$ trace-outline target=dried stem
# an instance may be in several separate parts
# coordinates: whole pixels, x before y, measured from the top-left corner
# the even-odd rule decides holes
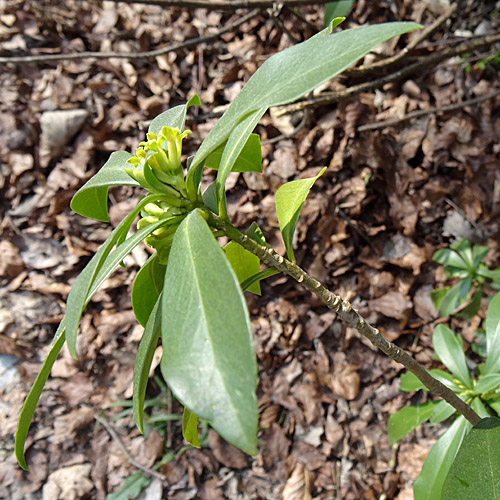
[[[337,313],[340,319],[352,326],[375,346],[391,358],[404,366],[410,371],[428,388],[430,392],[439,396],[445,400],[459,412],[473,425],[479,422],[480,418],[473,409],[448,388],[429,374],[426,369],[401,348],[388,341],[353,308],[349,302],[331,292],[297,265],[284,258],[271,249],[261,245],[235,228],[227,221],[223,220],[210,213],[210,224],[214,227],[224,231],[228,237],[235,241],[249,251],[256,255],[266,264],[290,276],[314,294],[330,309]]]
[[[277,5],[290,6],[313,5],[323,4],[333,1],[331,0],[242,0],[111,0],[116,3],[125,3],[129,4],[140,3],[145,3],[149,5],[157,5],[165,7],[193,8],[202,8],[210,10],[228,10],[232,11],[238,9],[267,8]]]
[[[83,52],[63,54],[49,54],[18,56],[4,56],[0,57],[0,63],[17,63],[46,62],[66,60],[78,60],[91,58],[98,59],[102,59],[117,58],[130,60],[152,58],[172,52],[191,47],[216,38],[223,34],[231,31],[258,15],[260,10],[256,9],[239,18],[213,33],[194,38],[178,43],[150,51],[128,52]]]
[[[143,472],[147,475],[155,477],[163,481],[167,478],[164,475],[152,469],[141,464],[134,459],[128,450],[123,441],[112,426],[103,418],[96,414],[94,417],[96,421],[103,425],[106,430],[110,435],[118,444],[126,456],[130,464]]]

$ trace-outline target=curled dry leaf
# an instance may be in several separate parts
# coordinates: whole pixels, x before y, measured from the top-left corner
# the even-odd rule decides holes
[[[311,473],[304,468],[301,464],[297,464],[291,475],[288,479],[283,490],[282,497],[283,500],[311,500],[312,498],[310,493],[311,479]]]

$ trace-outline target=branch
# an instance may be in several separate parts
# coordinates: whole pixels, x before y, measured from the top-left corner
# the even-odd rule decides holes
[[[277,117],[290,113],[303,110],[309,107],[317,107],[338,102],[345,99],[363,92],[369,91],[379,88],[388,83],[401,79],[426,67],[461,54],[500,42],[500,34],[496,34],[476,40],[462,43],[455,47],[447,49],[425,57],[418,60],[412,64],[386,76],[364,83],[349,87],[341,91],[323,94],[308,100],[302,101],[281,107],[276,113]]]
[[[439,396],[451,405],[473,425],[477,424],[481,420],[477,413],[452,391],[428,373],[426,369],[415,360],[405,351],[387,340],[359,314],[357,310],[353,309],[350,303],[331,292],[297,265],[282,257],[273,250],[261,245],[236,229],[229,223],[210,213],[209,218],[210,225],[225,232],[227,236],[261,259],[266,264],[292,277],[319,298],[327,307],[335,312],[342,320],[350,325],[366,338],[375,346],[391,358],[404,366],[410,371],[428,388],[430,392]]]
[[[333,0],[245,0],[111,0],[116,3],[126,3],[128,4],[143,3],[150,5],[158,5],[163,7],[196,8],[203,8],[209,10],[228,10],[232,11],[238,9],[268,8],[277,5],[292,7],[306,5],[315,5],[328,3]]]
[[[362,125],[357,128],[358,132],[373,130],[383,128],[397,124],[411,119],[436,113],[450,111],[474,105],[493,98],[500,95],[500,90],[482,96],[461,102],[443,106],[431,108],[424,110],[419,110],[411,112],[401,117]]]
[[[138,59],[153,58],[171,52],[198,45],[199,44],[216,38],[225,33],[231,31],[241,25],[258,15],[260,10],[256,9],[211,34],[205,35],[161,48],[150,51],[136,52],[84,52],[65,54],[51,54],[39,55],[17,56],[6,56],[0,57],[0,63],[19,63],[42,62],[85,59],[89,58],[102,59],[116,58],[125,59]]]
[[[342,73],[343,75],[349,77],[358,77],[374,71],[378,71],[389,68],[407,56],[409,52],[415,48],[420,43],[428,37],[442,25],[453,13],[457,8],[457,4],[453,4],[450,8],[430,25],[420,32],[418,34],[409,44],[398,53],[392,56],[369,65],[364,65],[348,69]]]
[[[126,456],[130,464],[140,470],[146,474],[157,478],[163,481],[167,478],[164,475],[141,464],[134,459],[129,452],[120,436],[116,432],[112,426],[104,419],[98,415],[93,416],[99,423],[103,425],[112,438],[116,441]]]

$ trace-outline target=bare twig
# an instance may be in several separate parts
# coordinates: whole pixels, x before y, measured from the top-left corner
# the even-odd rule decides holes
[[[265,140],[260,143],[263,145],[268,145],[277,143],[283,140],[291,139],[295,137],[307,124],[308,120],[310,116],[310,110],[306,109],[303,114],[303,116],[300,122],[292,132],[285,134],[281,134],[277,136],[270,139]]]
[[[232,11],[236,9],[268,8],[278,4],[286,6],[296,6],[316,4],[323,4],[333,1],[331,0],[242,0],[111,0],[116,3],[120,2],[129,4],[140,3],[145,3],[149,5],[159,5],[165,7],[194,8],[202,8],[210,10],[228,10]]]
[[[84,52],[65,54],[50,54],[19,56],[4,56],[0,57],[0,63],[18,63],[45,62],[67,60],[76,60],[92,58],[99,59],[119,58],[122,59],[139,59],[152,58],[172,52],[191,47],[218,37],[223,34],[233,30],[256,16],[260,13],[260,9],[256,9],[236,20],[213,33],[194,38],[172,45],[150,51],[128,52]]]
[[[302,110],[308,107],[317,107],[338,102],[345,99],[363,92],[370,91],[381,87],[387,83],[399,80],[428,66],[436,64],[446,59],[474,50],[491,45],[500,41],[500,34],[496,34],[481,39],[462,43],[455,47],[447,49],[425,57],[418,60],[412,64],[386,76],[376,79],[372,81],[349,87],[338,92],[326,93],[310,99],[284,106],[280,110],[275,113],[277,117],[293,112]]]
[[[430,108],[425,110],[419,110],[411,112],[401,117],[386,120],[362,125],[357,128],[358,132],[373,130],[395,125],[402,122],[415,118],[432,114],[459,109],[477,104],[493,98],[500,95],[500,90],[479,97],[457,103],[452,104],[439,107]]]
[[[352,77],[357,77],[380,70],[389,68],[403,59],[407,56],[409,52],[415,48],[420,43],[428,37],[440,27],[453,13],[457,8],[457,4],[453,4],[452,6],[429,26],[420,32],[418,34],[408,45],[395,55],[368,65],[364,65],[348,69],[342,74],[345,76]]]
[[[210,213],[209,219],[212,226],[224,231],[228,237],[235,241],[249,251],[256,255],[266,264],[292,277],[315,295],[330,309],[337,313],[340,318],[354,328],[374,345],[392,359],[406,367],[410,371],[428,388],[430,392],[439,396],[445,400],[466,418],[473,425],[479,422],[480,418],[473,409],[448,388],[428,373],[426,369],[402,349],[387,340],[359,314],[357,310],[353,309],[350,303],[331,292],[297,265],[282,257],[273,250],[261,245],[232,226],[229,222],[225,221]]]
[[[103,425],[106,430],[110,435],[118,444],[126,456],[130,464],[141,471],[150,476],[155,477],[163,481],[167,478],[164,475],[141,464],[134,459],[129,452],[121,438],[110,424],[104,419],[98,415],[93,416],[99,423]]]

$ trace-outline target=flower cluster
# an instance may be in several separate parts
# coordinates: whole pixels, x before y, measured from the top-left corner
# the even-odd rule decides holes
[[[141,142],[136,151],[136,155],[127,161],[133,166],[124,169],[128,174],[150,193],[158,195],[158,202],[147,204],[141,212],[142,217],[138,223],[138,230],[160,220],[165,220],[165,224],[158,228],[145,239],[146,244],[156,249],[161,263],[166,263],[175,231],[180,223],[192,207],[192,203],[188,198],[183,170],[181,164],[182,140],[191,132],[187,130],[181,133],[179,129],[163,126],[158,135],[152,132],[147,133],[147,141]]]

